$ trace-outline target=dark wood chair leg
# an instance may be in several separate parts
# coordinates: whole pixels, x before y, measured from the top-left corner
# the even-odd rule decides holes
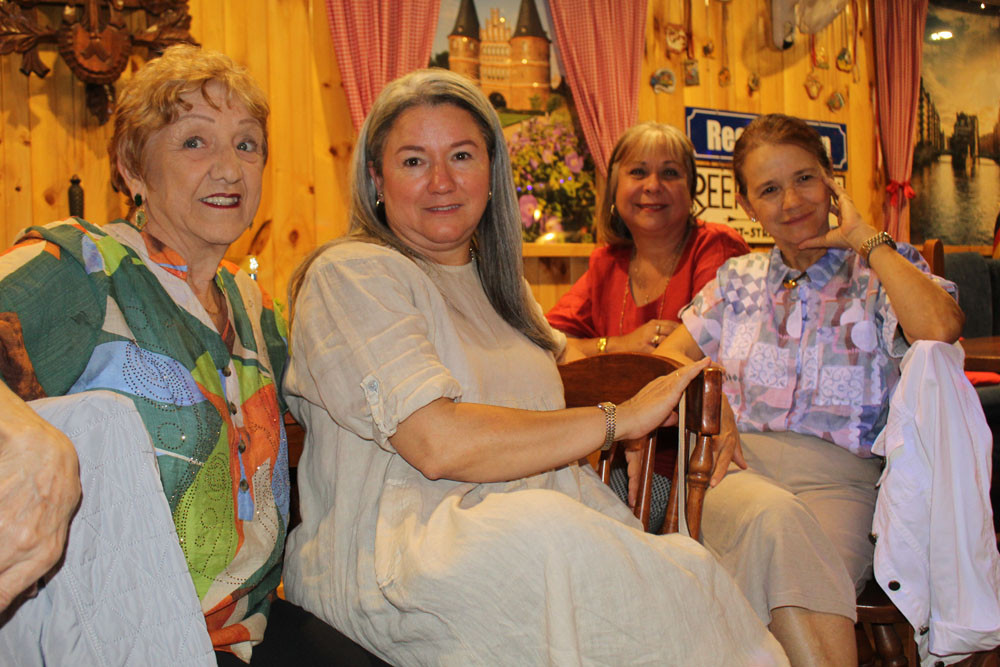
[[[876,651],[883,667],[907,667],[908,664],[901,639],[892,624],[879,624],[873,623],[871,627]]]
[[[856,623],[855,628],[858,662],[859,667],[875,667],[876,663],[874,651],[861,623]]]

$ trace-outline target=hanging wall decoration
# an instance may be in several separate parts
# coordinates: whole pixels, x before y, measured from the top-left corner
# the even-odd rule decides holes
[[[698,62],[695,56],[695,51],[693,35],[692,14],[690,0],[686,0],[685,5],[686,58],[682,63],[684,75],[685,86],[699,86],[700,80]]]
[[[852,0],[852,3],[846,6],[843,12],[843,31],[844,46],[836,58],[836,64],[838,69],[845,72],[851,72],[855,65],[855,55],[857,47],[857,16],[852,14],[852,10],[857,11]]]
[[[145,47],[155,54],[175,43],[184,42],[195,43],[189,32],[191,20],[186,0],[0,0],[0,55],[21,54],[21,72],[27,76],[32,73],[44,78],[50,71],[38,55],[38,47],[47,44],[55,44],[60,54],[76,77],[85,83],[87,106],[102,123],[107,121],[112,111],[115,97],[114,84],[128,63],[128,59],[135,47]],[[38,9],[45,6],[62,7],[62,20],[57,26],[51,25],[47,15]],[[145,26],[134,30],[129,27],[131,15],[138,13],[146,15]]]
[[[661,68],[651,76],[650,83],[656,93],[673,93],[676,87],[676,77],[673,71],[669,68]]]
[[[711,21],[710,0],[705,0],[705,19],[706,33],[708,37],[702,48],[703,55],[707,58],[712,58],[715,50],[714,42],[711,37]]]
[[[823,85],[813,70],[806,76],[805,86],[808,96],[813,100],[817,99],[822,91]]]
[[[696,86],[700,85],[699,65],[697,59],[685,59],[683,62],[684,80],[685,86]]]
[[[828,98],[826,103],[829,109],[834,112],[838,111],[843,108],[845,101],[844,96],[838,91],[834,91]]]
[[[683,25],[670,23],[666,25],[665,36],[667,50],[672,53],[681,53],[687,50],[687,36]]]
[[[718,74],[718,82],[720,87],[726,87],[730,85],[732,81],[732,76],[728,66],[728,35],[727,37],[729,18],[728,3],[724,2],[722,10],[722,19],[721,54],[722,66]]]

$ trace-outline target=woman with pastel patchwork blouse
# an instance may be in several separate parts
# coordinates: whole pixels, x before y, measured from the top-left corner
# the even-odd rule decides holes
[[[658,348],[659,353],[682,358],[711,358],[726,368],[724,391],[732,410],[718,448],[711,489],[706,496],[702,527],[705,545],[719,557],[795,664],[856,664],[853,627],[856,594],[871,575],[872,545],[869,539],[880,467],[870,448],[886,420],[890,393],[900,377],[899,362],[911,342],[922,339],[954,342],[965,319],[955,300],[953,284],[930,275],[917,251],[864,222],[845,190],[833,181],[829,158],[817,133],[799,119],[775,114],[760,117],[748,126],[737,143],[733,160],[740,206],[776,240],[773,251],[730,259],[681,314],[682,325]],[[836,227],[829,222],[831,212],[839,219]]]

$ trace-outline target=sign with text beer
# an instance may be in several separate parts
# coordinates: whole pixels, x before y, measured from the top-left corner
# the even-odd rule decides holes
[[[699,165],[696,193],[697,217],[705,221],[727,224],[740,232],[747,242],[753,244],[771,244],[774,240],[755,222],[751,221],[737,204],[735,196],[735,179],[728,165]],[[719,111],[693,107],[686,107],[686,131],[694,147],[696,159],[700,161],[721,162],[731,162],[733,148],[742,131],[757,115],[753,114]],[[841,124],[806,120],[808,124],[817,130],[830,155],[834,170],[844,172],[847,168],[846,124]],[[839,175],[834,177],[842,186],[845,180]]]

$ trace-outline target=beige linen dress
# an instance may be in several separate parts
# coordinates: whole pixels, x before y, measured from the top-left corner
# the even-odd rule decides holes
[[[293,414],[307,430],[305,450],[298,468],[302,522],[289,537],[284,573],[287,596],[385,659],[401,665],[664,664],[706,665],[787,664],[784,654],[722,568],[703,548],[686,537],[643,534],[628,510],[591,470],[574,465],[510,482],[481,484],[429,480],[397,454],[388,439],[411,413],[438,398],[535,410],[563,408],[561,381],[552,355],[531,343],[496,314],[482,290],[474,261],[462,267],[420,266],[394,251],[367,243],[349,242],[334,246],[315,261],[300,292],[292,337],[292,360],[284,385]]]

